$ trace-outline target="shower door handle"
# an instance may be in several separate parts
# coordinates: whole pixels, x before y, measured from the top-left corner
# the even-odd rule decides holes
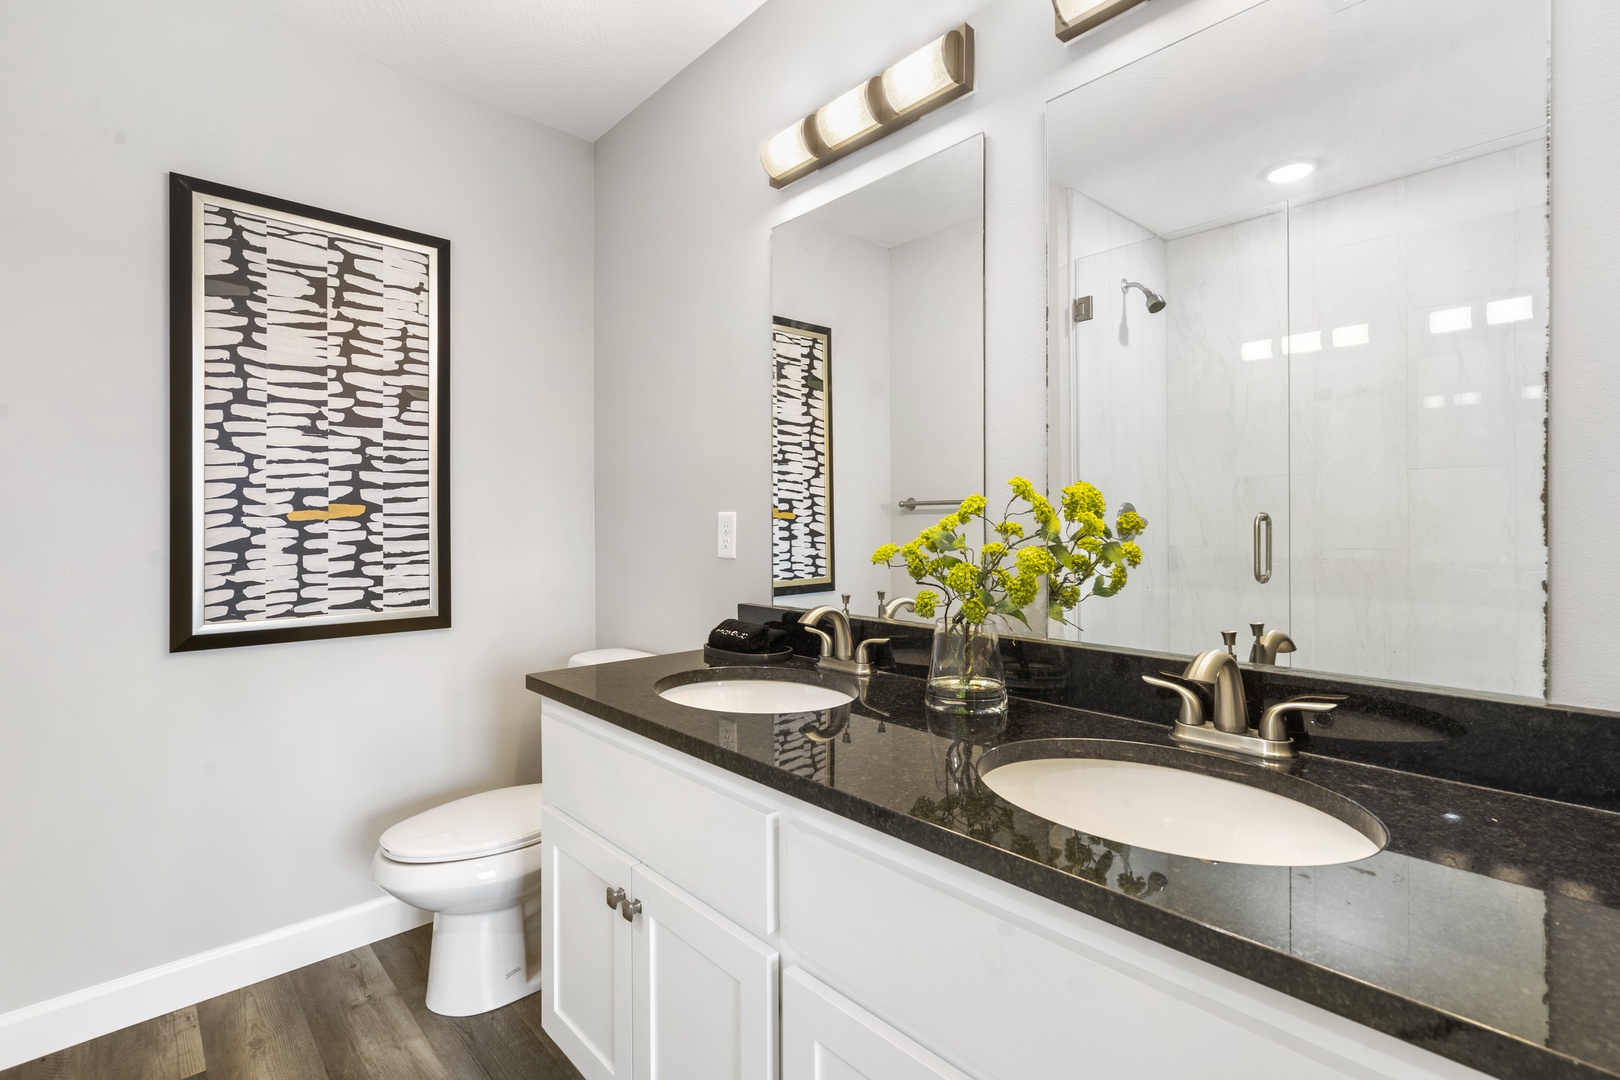
[[[1255,581],[1261,584],[1268,583],[1272,575],[1272,520],[1267,512],[1261,512],[1253,519],[1253,573]]]

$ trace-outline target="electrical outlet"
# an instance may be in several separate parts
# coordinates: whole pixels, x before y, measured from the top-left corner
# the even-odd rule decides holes
[[[719,744],[723,749],[738,750],[738,724],[736,720],[722,717],[719,722]]]
[[[719,558],[726,559],[736,559],[736,542],[737,516],[736,512],[718,512],[718,540],[717,553]]]

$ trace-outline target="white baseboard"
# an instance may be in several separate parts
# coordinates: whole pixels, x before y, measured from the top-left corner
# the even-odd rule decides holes
[[[0,1015],[0,1069],[4,1069],[391,936],[432,921],[432,914],[408,906],[389,895]]]

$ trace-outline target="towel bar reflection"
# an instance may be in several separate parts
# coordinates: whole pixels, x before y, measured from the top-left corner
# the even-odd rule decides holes
[[[958,507],[963,500],[959,499],[953,500],[918,500],[913,497],[898,501],[899,508],[909,511],[924,507]]]
[[[1267,512],[1262,512],[1256,515],[1253,525],[1253,574],[1256,581],[1261,584],[1268,583],[1272,575],[1272,520]],[[1262,557],[1262,542],[1264,553]]]

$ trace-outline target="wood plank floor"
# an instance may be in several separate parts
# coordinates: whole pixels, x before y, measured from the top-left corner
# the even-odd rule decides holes
[[[424,1003],[431,928],[426,926],[0,1072],[0,1080],[582,1080],[541,1029],[538,994],[487,1014],[460,1018],[442,1017],[427,1010]]]

